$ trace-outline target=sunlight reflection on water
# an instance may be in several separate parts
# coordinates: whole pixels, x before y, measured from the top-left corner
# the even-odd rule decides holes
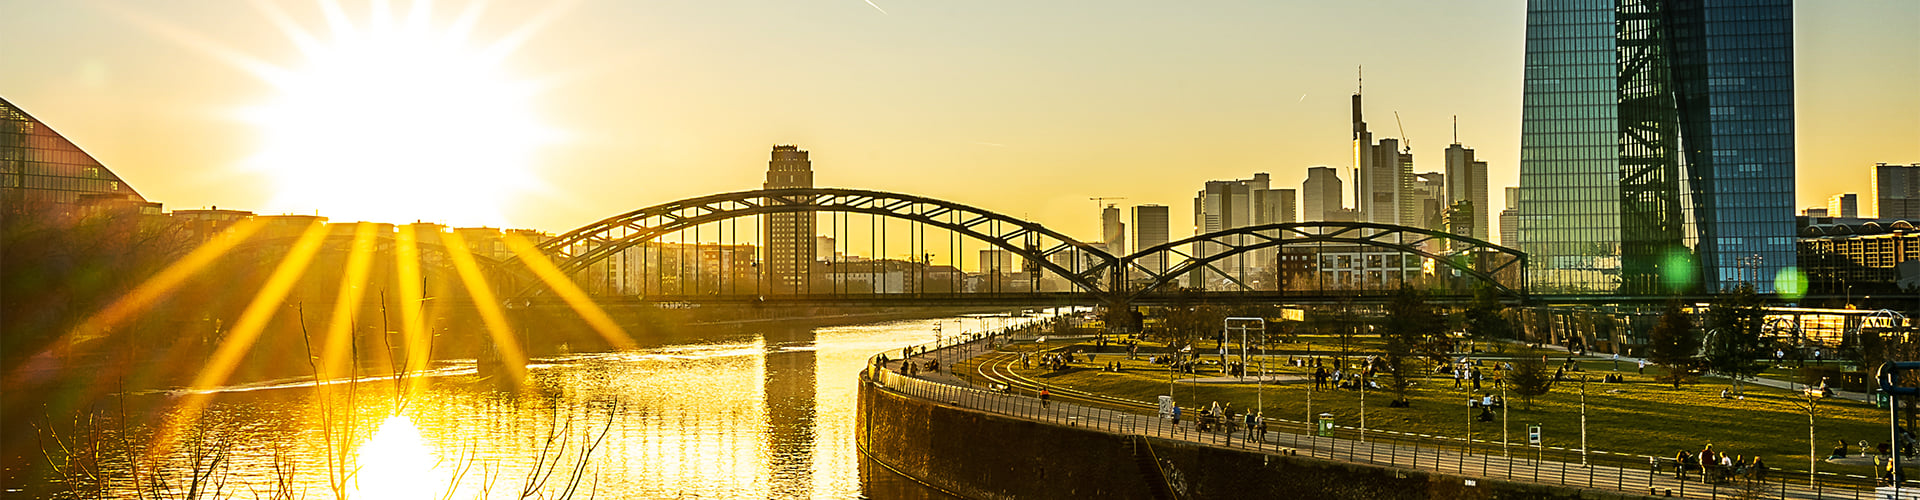
[[[531,381],[527,390],[502,389],[472,376],[472,360],[444,362],[430,376],[426,391],[410,398],[395,397],[399,382],[380,376],[316,388],[311,381],[275,381],[213,390],[214,402],[201,416],[157,415],[162,419],[195,419],[198,443],[228,446],[226,491],[272,491],[275,481],[290,480],[294,497],[331,498],[329,464],[349,479],[344,489],[351,498],[520,498],[523,492],[554,499],[575,486],[574,498],[866,498],[875,493],[891,498],[948,498],[941,494],[873,466],[862,476],[862,457],[854,446],[856,374],[871,354],[933,340],[933,325],[988,325],[984,320],[945,318],[713,337],[715,341],[541,358],[529,364]],[[142,404],[161,409],[179,393],[136,394]],[[193,456],[185,449],[163,459],[177,470],[190,469]],[[315,404],[323,390],[330,405]]]

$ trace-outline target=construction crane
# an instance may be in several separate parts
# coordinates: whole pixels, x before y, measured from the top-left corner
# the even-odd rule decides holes
[[[1122,200],[1127,198],[1125,197],[1090,197],[1089,200],[1096,201],[1096,210],[1100,209],[1106,200]]]
[[[1411,142],[1404,130],[1404,126],[1401,122],[1397,109],[1394,113],[1396,124],[1399,129],[1400,135],[1404,148],[1409,152],[1411,151]]]

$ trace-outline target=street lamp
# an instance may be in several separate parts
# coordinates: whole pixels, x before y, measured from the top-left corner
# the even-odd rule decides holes
[[[1581,373],[1581,396],[1580,400],[1581,410],[1581,449],[1582,467],[1588,466],[1587,424],[1585,399],[1587,387],[1587,374]]]

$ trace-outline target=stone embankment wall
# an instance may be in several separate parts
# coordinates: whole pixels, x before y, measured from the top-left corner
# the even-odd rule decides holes
[[[1085,498],[1132,500],[1275,498],[1355,499],[1607,499],[1648,498],[1609,492],[1457,476],[1209,446],[1038,422],[911,398],[867,382],[860,389],[856,438],[863,453],[906,476],[965,497],[983,500]]]

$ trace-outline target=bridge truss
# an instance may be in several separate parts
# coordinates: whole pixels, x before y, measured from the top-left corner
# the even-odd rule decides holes
[[[932,303],[998,303],[1028,298],[1049,304],[1069,300],[1113,305],[1161,302],[1171,295],[1283,300],[1390,293],[1405,285],[1463,298],[1479,283],[1512,298],[1525,293],[1525,253],[1464,236],[1400,226],[1347,222],[1286,223],[1239,228],[1186,238],[1120,256],[1031,222],[962,204],[918,196],[858,189],[804,188],[730,192],[665,203],[613,216],[539,243],[538,248],[566,273],[598,294],[614,300],[663,301],[779,301],[801,303],[900,303],[900,298]],[[803,262],[770,264],[772,256],[796,253],[770,251],[770,226],[796,220],[805,226],[786,234],[816,234],[819,240],[804,242]]]

